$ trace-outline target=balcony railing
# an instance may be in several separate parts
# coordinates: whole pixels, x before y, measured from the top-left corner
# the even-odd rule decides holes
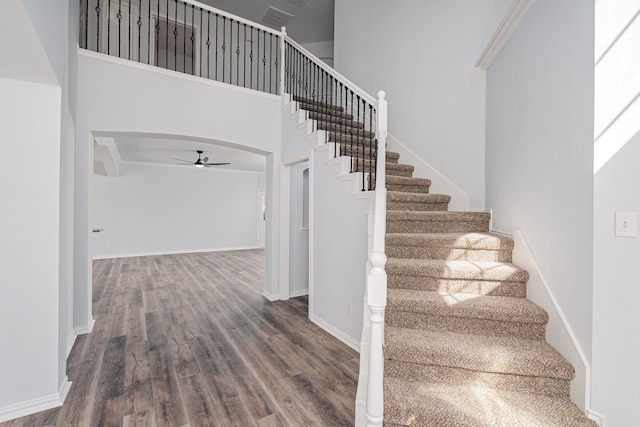
[[[79,46],[85,49],[221,82],[274,94],[280,94],[280,79],[279,74],[281,33],[199,3],[180,0],[80,0],[80,25]]]

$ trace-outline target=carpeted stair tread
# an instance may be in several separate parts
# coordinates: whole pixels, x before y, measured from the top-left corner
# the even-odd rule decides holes
[[[431,277],[396,274],[388,274],[388,287],[391,288],[432,291],[456,293],[464,293],[476,295],[507,296],[517,298],[526,298],[526,282],[491,281],[487,280],[451,279],[436,277]]]
[[[482,261],[448,260],[436,260],[405,258],[388,258],[386,265],[386,270],[387,274],[396,274],[420,276],[439,278],[510,282],[527,282],[529,276],[527,271],[511,263]]]
[[[385,378],[385,426],[442,427],[597,427],[596,423],[588,419],[569,399],[559,398],[481,387],[412,382],[394,378]]]
[[[385,359],[397,360],[422,365],[437,365],[483,372],[527,376],[537,376],[571,380],[575,375],[575,369],[556,350],[543,340],[533,340],[514,337],[473,335],[454,332],[404,328],[385,326]]]
[[[388,289],[387,311],[395,311],[425,313],[435,316],[447,316],[465,318],[493,320],[505,322],[545,324],[548,322],[548,315],[546,311],[525,298],[517,298],[497,296],[482,296],[460,293],[437,292],[401,289]]]

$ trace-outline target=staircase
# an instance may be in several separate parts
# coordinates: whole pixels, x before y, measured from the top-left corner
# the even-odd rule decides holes
[[[548,317],[545,311],[526,299],[527,272],[511,263],[513,242],[510,238],[490,233],[490,214],[483,212],[451,212],[447,210],[450,196],[430,193],[431,180],[412,177],[413,166],[399,163],[399,154],[386,151],[387,225],[386,244],[388,289],[385,319],[384,426],[510,426],[596,426],[569,400],[570,382],[575,375],[574,368],[545,341],[545,329]],[[361,171],[375,161],[375,152],[371,152],[373,134],[362,131],[362,126],[340,107],[294,98],[316,123],[317,129],[328,131],[328,140],[334,144],[336,156],[351,156],[352,172]],[[375,177],[370,175],[368,182],[373,187]]]

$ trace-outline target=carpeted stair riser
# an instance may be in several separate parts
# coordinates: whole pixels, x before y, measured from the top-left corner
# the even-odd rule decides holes
[[[320,123],[332,124],[340,126],[351,127],[361,129],[365,128],[362,123],[349,119],[328,114],[324,114],[316,112],[308,112],[308,119],[316,120]]]
[[[481,387],[453,386],[435,383],[411,383],[395,378],[386,378],[385,383],[385,415],[384,426],[438,427],[597,427],[596,423],[586,418],[578,408],[567,399],[562,399]]]
[[[413,166],[396,163],[385,162],[386,170],[386,174],[392,176],[411,177],[413,172]],[[376,165],[367,158],[364,159],[360,158],[352,158],[352,170],[355,172],[361,172],[363,171],[368,172],[375,169]]]
[[[522,298],[526,297],[526,282],[507,282],[480,280],[456,279],[448,279],[432,277],[423,277],[411,275],[397,274],[388,274],[387,279],[388,288],[409,289],[413,290],[436,291],[455,293],[462,293],[478,295],[504,296]]]
[[[308,106],[319,107],[336,110],[337,111],[344,111],[344,108],[333,104],[328,102],[317,101],[312,99],[294,95],[292,97],[293,101],[300,102],[300,108],[303,108],[302,105]]]
[[[504,263],[480,261],[438,260],[397,258],[388,258],[386,266],[387,274],[395,274],[412,275],[426,277],[455,279],[495,281],[504,282],[522,282],[526,283],[528,280],[528,272],[510,263]]]
[[[546,324],[536,324],[498,321],[485,319],[467,318],[460,318],[445,316],[437,316],[424,313],[405,312],[386,309],[385,314],[385,324],[389,326],[418,329],[447,331],[450,332],[464,332],[475,335],[500,336],[512,336],[525,339],[540,340],[545,339],[546,335]]]
[[[403,176],[387,175],[386,178],[386,187],[387,191],[405,192],[412,193],[428,193],[432,182],[428,179]],[[375,184],[375,175],[370,178],[371,183]]]
[[[387,225],[386,229],[387,233],[459,233],[488,232],[490,219],[488,214],[480,212],[419,212],[399,211],[387,210]]]
[[[340,155],[342,155],[360,158],[376,158],[377,152],[375,149],[375,144],[373,145],[374,149],[372,154],[369,145],[364,146],[356,144],[352,145],[348,143],[339,143],[336,152]],[[399,155],[398,153],[390,151],[386,151],[386,163],[398,163]]]
[[[472,371],[464,369],[430,365],[421,365],[393,360],[385,360],[384,376],[411,382],[419,378],[421,381],[457,386],[463,385],[470,386],[495,388],[495,389],[568,399],[570,395],[570,380],[564,379],[535,376],[522,376],[506,375],[497,373]]]
[[[309,119],[329,121],[333,119],[353,120],[353,115],[349,113],[321,107],[318,107],[306,104],[303,108],[302,106],[301,109],[307,111],[307,116]]]
[[[420,211],[446,211],[450,200],[450,196],[437,194],[423,193],[414,193],[387,191],[387,208],[391,210]]]
[[[387,233],[385,241],[385,250],[388,257],[459,260],[480,261],[490,261],[511,262],[513,246],[513,240],[505,237],[484,233]]]
[[[461,293],[432,292],[420,290],[396,289],[392,288],[388,290],[388,300],[385,317],[387,324],[404,328],[440,330],[478,335],[499,336],[511,336],[526,339],[541,340],[545,339],[545,327],[548,321],[548,313],[525,298],[474,295]]]
[[[488,261],[511,262],[511,252],[506,250],[486,250],[464,249],[457,249],[421,246],[413,246],[390,244],[385,245],[385,252],[388,257],[401,258],[413,258],[436,259],[479,261]]]
[[[489,372],[507,375],[524,376],[538,376],[570,380],[575,377],[575,370],[559,353],[543,340],[531,340],[512,337],[472,335],[443,331],[422,330],[385,326],[385,360],[395,360],[409,363],[450,367],[482,372]],[[477,352],[481,348],[483,352]]]
[[[331,133],[335,133],[343,135],[350,139],[352,135],[354,140],[365,139],[371,139],[375,137],[375,133],[358,127],[339,125],[331,123],[323,122],[317,122],[317,129],[322,130],[328,131]],[[345,142],[350,140],[346,139]]]
[[[333,132],[329,132],[328,138],[328,142],[340,143],[340,144],[356,146],[363,146],[367,147],[376,145],[376,140],[372,137],[365,138],[363,137],[359,137],[355,135],[351,135],[347,133]]]

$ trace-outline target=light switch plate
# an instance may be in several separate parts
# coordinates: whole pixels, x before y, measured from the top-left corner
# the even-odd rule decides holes
[[[623,237],[637,237],[637,212],[616,212],[615,219],[616,217],[616,236]]]

